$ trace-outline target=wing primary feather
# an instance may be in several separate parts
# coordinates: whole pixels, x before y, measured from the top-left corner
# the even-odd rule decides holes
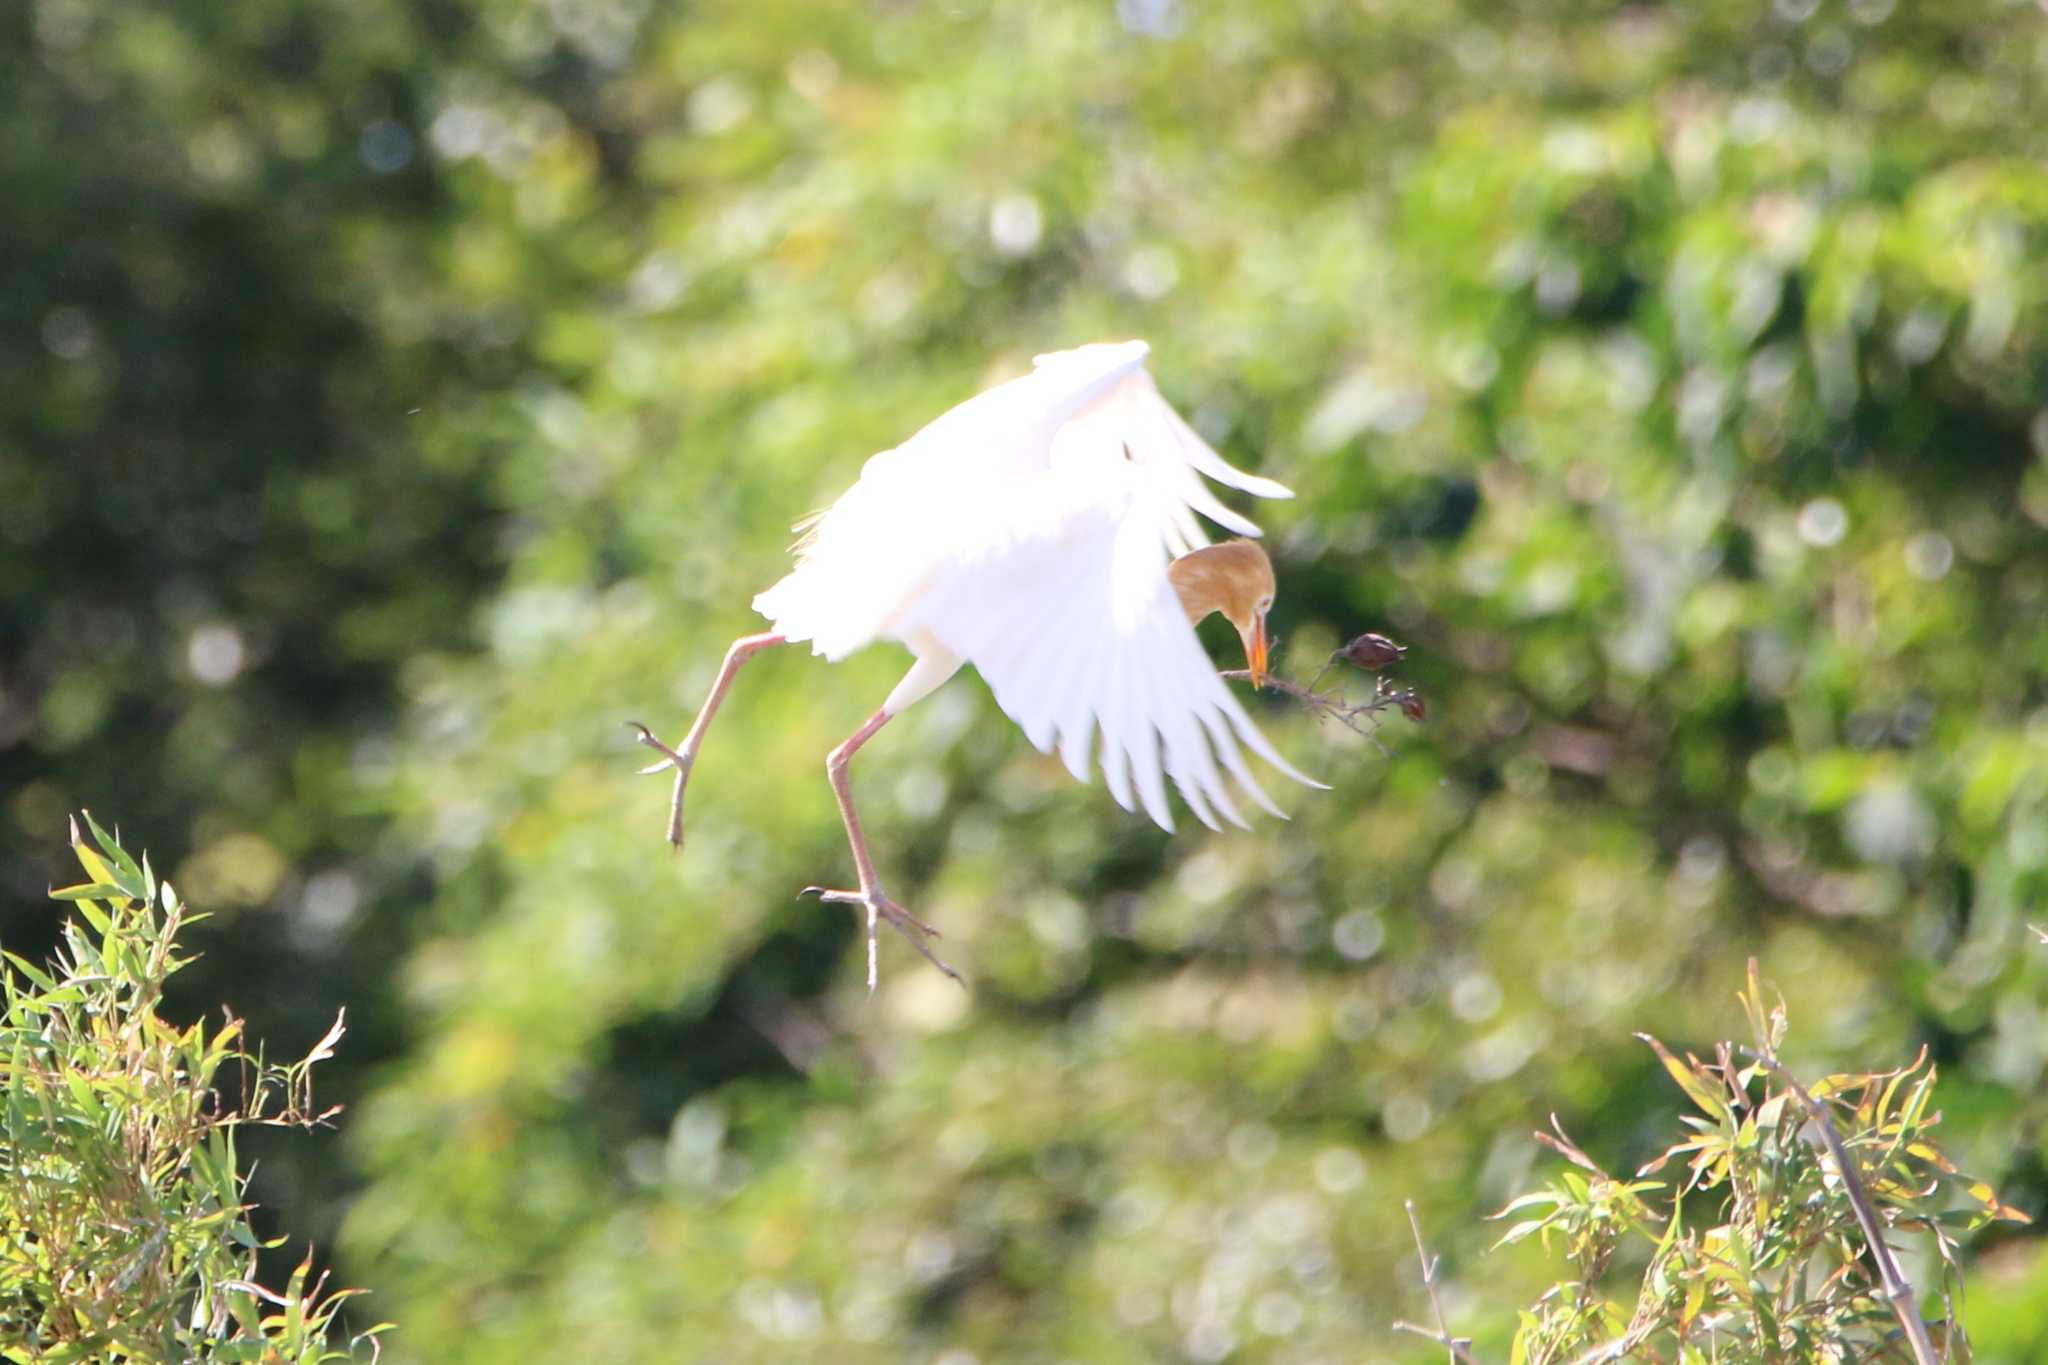
[[[1198,721],[1203,709],[1197,706],[1193,718],[1184,717],[1181,743],[1185,754],[1184,763],[1191,768],[1193,785],[1204,793],[1208,801],[1232,824],[1240,828],[1250,827],[1231,799],[1212,752],[1205,728]],[[1192,796],[1189,781],[1181,780],[1183,794]]]
[[[1090,782],[1091,755],[1097,723],[1097,698],[1107,653],[1100,648],[1090,649],[1084,645],[1070,668],[1062,685],[1056,713],[1060,737],[1060,756],[1070,772],[1081,782]]]
[[[1158,730],[1160,682],[1174,662],[1170,653],[1163,655],[1154,648],[1154,626],[1165,620],[1188,630],[1170,586],[1161,525],[1156,504],[1131,506],[1116,529],[1111,573],[1113,618],[1119,638],[1116,652],[1120,663],[1117,694],[1123,712],[1119,738],[1126,751],[1143,806],[1152,820],[1170,833],[1175,827],[1164,786]]]
[[[982,662],[978,665],[986,677],[998,680],[990,685],[1004,711],[1014,715],[1026,698],[1026,681],[1012,664],[1020,655],[1019,634],[997,631],[980,641],[975,656]]]
[[[1119,668],[1119,693],[1123,720],[1120,741],[1129,762],[1130,773],[1145,813],[1164,830],[1172,832],[1175,826],[1166,798],[1162,777],[1157,733],[1144,693],[1144,680],[1137,668]]]
[[[1328,785],[1305,775],[1282,757],[1250,720],[1236,700],[1226,692],[1224,698],[1224,713],[1239,736],[1253,752],[1287,776],[1307,786],[1320,790],[1329,790]]]
[[[1147,461],[1160,469],[1176,511],[1187,517],[1191,508],[1237,534],[1256,538],[1262,534],[1258,525],[1221,502],[1210,490],[1186,456],[1187,445],[1166,419],[1174,416],[1172,408],[1155,394],[1135,407],[1134,417],[1146,427],[1149,440],[1140,443],[1148,453],[1156,450],[1164,458]],[[1217,467],[1234,475],[1240,474],[1209,452]],[[1196,538],[1195,544],[1207,543],[1205,538]]]
[[[1203,710],[1200,717],[1211,738],[1216,752],[1239,786],[1263,809],[1274,815],[1285,816],[1259,784],[1245,762],[1238,744],[1224,717],[1222,705]]]
[[[1263,533],[1256,524],[1219,501],[1206,487],[1191,478],[1191,486],[1182,493],[1185,503],[1213,521],[1239,535],[1257,538]]]
[[[1100,735],[1100,760],[1106,785],[1116,802],[1129,812],[1136,809],[1122,733],[1128,721],[1121,713],[1121,697],[1123,661],[1114,650],[1106,654],[1094,708],[1096,726]]]
[[[1089,763],[1086,745],[1093,727],[1093,700],[1090,694],[1092,680],[1099,676],[1098,662],[1106,652],[1106,643],[1095,636],[1101,612],[1090,600],[1096,590],[1084,563],[1059,627],[1063,634],[1056,671],[1047,696],[1048,718],[1062,737],[1063,758],[1074,771],[1075,761],[1065,751],[1067,734],[1078,732],[1079,778],[1086,782]]]
[[[1165,793],[1159,733],[1149,716],[1141,715],[1132,730],[1130,750],[1133,770],[1142,802],[1149,817],[1164,830],[1171,832],[1176,828]]]
[[[1218,772],[1208,741],[1198,719],[1206,706],[1206,699],[1182,696],[1177,706],[1168,708],[1170,729],[1162,725],[1169,772],[1190,807],[1212,829],[1220,829],[1213,811],[1220,810],[1226,819],[1241,828],[1248,827],[1231,800]],[[1205,661],[1198,660],[1196,667],[1206,670]],[[1176,680],[1186,676],[1176,671]]]
[[[1105,641],[1096,641],[1091,633],[1077,627],[1075,634],[1082,647],[1062,689],[1059,705],[1060,755],[1067,768],[1081,783],[1090,781],[1091,755],[1098,726],[1099,698],[1110,652]],[[1098,597],[1105,591],[1100,571],[1090,567],[1085,590],[1076,596],[1075,611],[1088,613],[1098,627],[1102,618]]]
[[[1085,622],[1084,604],[1076,600],[1085,590],[1085,584],[1068,581],[1077,576],[1070,571],[1068,578],[1050,586],[1060,597],[1050,619],[1030,643],[1032,685],[1026,694],[1020,694],[1021,709],[1010,713],[1020,721],[1030,742],[1043,753],[1052,751],[1068,693],[1072,690],[1076,663],[1089,644],[1082,626]]]
[[[1180,503],[1173,508],[1169,549],[1171,556],[1176,558],[1209,544],[1191,508],[1184,503]]]
[[[1168,774],[1193,813],[1210,830],[1220,832],[1222,828],[1199,781],[1186,771],[1183,760],[1174,740],[1169,739],[1166,745]]]
[[[1061,759],[1075,779],[1085,785],[1091,781],[1091,752],[1095,725],[1093,713],[1085,710],[1074,723],[1064,726],[1061,732],[1059,750]]]
[[[1092,559],[1077,547],[1069,560],[1077,565],[1073,583],[1052,628],[1061,638],[1055,656],[1045,703],[1048,722],[1059,735],[1061,759],[1077,779],[1085,783],[1089,780],[1089,745],[1094,723],[1089,684],[1096,672],[1095,666],[1106,650],[1104,641],[1097,640],[1091,626],[1102,615],[1093,600],[1096,590]]]
[[[1278,482],[1239,470],[1225,462],[1192,427],[1157,393],[1155,385],[1152,397],[1157,403],[1183,457],[1200,472],[1220,483],[1260,497],[1272,499],[1292,499],[1293,491]]]

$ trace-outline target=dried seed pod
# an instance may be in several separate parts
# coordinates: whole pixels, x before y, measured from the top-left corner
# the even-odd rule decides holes
[[[1375,670],[1402,659],[1407,651],[1405,647],[1378,633],[1368,632],[1358,636],[1337,651],[1338,656],[1363,669]]]
[[[1420,723],[1426,718],[1426,706],[1424,701],[1417,693],[1409,692],[1402,696],[1400,703],[1403,714],[1413,722]]]

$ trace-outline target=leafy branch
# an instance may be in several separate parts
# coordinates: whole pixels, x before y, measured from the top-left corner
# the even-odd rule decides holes
[[[250,1225],[234,1134],[248,1124],[318,1127],[337,1111],[314,1103],[312,1068],[331,1057],[346,1028],[341,1016],[298,1062],[274,1064],[245,1042],[242,1022],[230,1013],[209,1033],[205,1019],[177,1028],[156,1012],[167,979],[191,961],[177,950],[178,931],[201,918],[87,813],[88,838],[73,822],[70,842],[87,880],[50,893],[73,909],[56,959],[46,969],[10,952],[0,969],[0,1093],[4,1093],[4,1143],[0,1143],[0,1359],[36,1363],[260,1360],[305,1365],[377,1355],[377,1326],[340,1348],[329,1342],[335,1316],[354,1290],[331,1290],[312,1272],[310,1252],[279,1292],[256,1281],[258,1251],[282,1244],[259,1240]],[[240,1072],[240,1104],[226,1103],[219,1084],[225,1070]]]
[[[1536,1238],[1548,1249],[1560,1249],[1572,1269],[1524,1312],[1513,1346],[1516,1365],[1585,1365],[1618,1360],[1754,1362],[1793,1360],[1897,1361],[1920,1365],[1969,1360],[1969,1344],[1952,1308],[1961,1276],[1960,1237],[1996,1222],[2029,1222],[2026,1215],[2000,1201],[1989,1184],[1962,1174],[1934,1142],[1936,1070],[1923,1052],[1908,1065],[1888,1072],[1831,1075],[1806,1086],[1780,1060],[1787,1023],[1782,999],[1768,1008],[1753,958],[1741,997],[1754,1038],[1748,1047],[1721,1042],[1708,1059],[1677,1055],[1652,1036],[1639,1035],[1697,1111],[1680,1119],[1689,1132],[1627,1179],[1611,1175],[1553,1122],[1537,1139],[1568,1163],[1550,1184],[1511,1201],[1496,1218],[1516,1218],[1496,1247]],[[1902,1270],[1892,1241],[1903,1233],[1923,1236],[1942,1266],[1941,1318],[1923,1319],[1921,1295]],[[1611,1284],[1617,1260],[1648,1252],[1632,1301]],[[1438,1309],[1439,1331],[1395,1324],[1456,1349]],[[1424,1284],[1436,1306],[1435,1261],[1423,1251]]]

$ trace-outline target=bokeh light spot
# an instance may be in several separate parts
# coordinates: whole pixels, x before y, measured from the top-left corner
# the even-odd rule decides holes
[[[1827,548],[1839,544],[1846,534],[1848,527],[1847,511],[1839,501],[1831,497],[1820,497],[1807,502],[1798,513],[1797,528],[1802,539],[1808,544],[1817,548]]]

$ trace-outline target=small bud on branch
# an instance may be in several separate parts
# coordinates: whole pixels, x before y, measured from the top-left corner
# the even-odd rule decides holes
[[[1356,637],[1337,651],[1333,657],[1343,659],[1362,669],[1373,671],[1400,661],[1406,654],[1407,648],[1378,633],[1368,632]]]
[[[1374,739],[1378,713],[1394,708],[1418,724],[1426,717],[1426,704],[1412,688],[1397,686],[1386,676],[1375,676],[1373,697],[1362,703],[1353,703],[1338,690],[1320,691],[1316,686],[1340,659],[1366,671],[1374,673],[1404,658],[1408,648],[1381,634],[1366,631],[1338,650],[1306,686],[1268,671],[1259,684],[1265,689],[1281,692],[1297,700],[1318,720],[1333,718],[1357,734]],[[1249,670],[1224,670],[1220,676],[1233,680],[1253,680]]]

